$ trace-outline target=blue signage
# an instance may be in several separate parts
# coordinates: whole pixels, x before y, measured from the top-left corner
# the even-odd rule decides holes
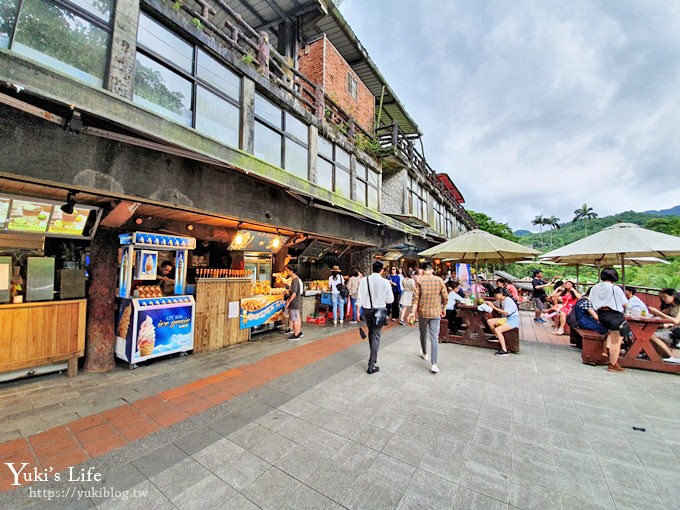
[[[187,306],[180,306],[140,309],[137,313],[135,345],[130,346],[137,351],[134,357],[138,358],[142,357],[162,355],[180,351],[193,350],[194,336],[192,316],[193,305]]]

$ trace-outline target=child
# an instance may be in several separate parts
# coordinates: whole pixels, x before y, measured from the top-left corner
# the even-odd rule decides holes
[[[519,327],[519,315],[517,305],[513,299],[504,295],[502,288],[498,287],[493,292],[495,299],[500,303],[502,308],[500,308],[494,303],[486,302],[503,317],[499,318],[493,318],[487,319],[487,323],[501,345],[501,349],[494,354],[500,356],[507,356],[509,355],[503,334],[505,332]]]

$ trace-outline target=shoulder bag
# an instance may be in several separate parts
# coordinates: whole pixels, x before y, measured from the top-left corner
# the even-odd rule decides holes
[[[388,325],[387,311],[387,307],[381,307],[377,308],[373,306],[372,302],[372,298],[370,288],[370,274],[367,278],[367,287],[369,295],[369,300],[374,317],[374,327],[382,327]]]

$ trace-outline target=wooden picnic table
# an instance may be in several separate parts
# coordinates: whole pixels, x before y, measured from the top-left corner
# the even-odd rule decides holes
[[[662,318],[651,316],[643,317],[626,315],[625,317],[629,324],[634,337],[634,342],[632,346],[623,356],[619,358],[619,364],[626,368],[635,368],[662,372],[675,373],[680,373],[680,364],[669,363],[665,362],[657,352],[651,340],[651,336],[655,333],[660,326],[671,321]],[[643,351],[649,359],[641,359],[637,356]]]
[[[461,334],[453,335],[446,334],[440,330],[440,337],[441,341],[492,349],[496,350],[500,348],[500,344],[488,327],[486,320],[492,314],[478,310],[477,305],[465,305],[460,303],[456,306],[457,316],[462,319],[463,323],[466,327]],[[506,345],[509,351],[519,353],[519,333],[516,328],[505,333]],[[442,328],[448,328],[448,322],[445,327],[443,321]]]

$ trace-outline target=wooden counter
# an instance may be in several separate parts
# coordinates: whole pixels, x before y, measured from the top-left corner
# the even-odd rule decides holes
[[[240,302],[240,298],[250,296],[252,287],[252,280],[248,278],[202,278],[197,280],[196,289],[196,296],[194,352],[200,352],[217,349],[231,345],[248,342],[250,333],[250,329],[240,329],[238,313],[235,318],[228,318],[229,302]]]
[[[74,300],[37,302],[0,305],[0,372],[6,372],[58,362],[68,361],[68,377],[74,377],[78,372],[77,360],[84,355],[86,324],[86,299]]]

